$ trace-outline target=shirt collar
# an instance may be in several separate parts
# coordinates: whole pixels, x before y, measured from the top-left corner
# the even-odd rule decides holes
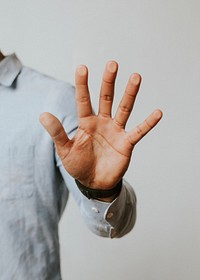
[[[23,67],[21,63],[15,54],[11,54],[11,55],[5,57],[0,63],[0,84],[5,85],[3,86],[9,87],[11,86]]]

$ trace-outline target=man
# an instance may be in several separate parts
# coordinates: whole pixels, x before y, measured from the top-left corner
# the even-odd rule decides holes
[[[74,88],[70,85],[46,76],[21,64],[17,57],[13,54],[6,57],[0,51],[0,159],[0,251],[1,255],[0,270],[0,280],[7,280],[13,279],[18,280],[34,279],[41,280],[54,280],[61,279],[60,271],[58,229],[58,223],[66,204],[69,189],[79,206],[81,214],[89,228],[95,233],[101,236],[114,238],[123,236],[131,230],[135,222],[136,210],[136,200],[133,190],[127,182],[122,179],[128,167],[133,149],[136,143],[156,125],[163,115],[158,109],[148,117],[145,121],[130,132],[125,132],[125,126],[131,112],[142,79],[139,74],[132,74],[129,80],[123,98],[113,119],[111,115],[112,102],[114,94],[114,85],[118,67],[116,62],[112,61],[107,63],[100,92],[99,111],[98,115],[93,114],[87,85],[88,71],[86,67],[82,65],[77,68],[76,75],[76,94],[74,94]],[[48,134],[38,122],[39,117]]]

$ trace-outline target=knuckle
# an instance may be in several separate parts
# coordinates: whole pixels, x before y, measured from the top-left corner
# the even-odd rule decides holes
[[[114,82],[112,78],[110,78],[106,77],[108,78],[103,78],[103,82],[109,85],[112,85],[113,87]]]
[[[89,96],[79,96],[77,99],[79,102],[84,103],[89,101]]]
[[[141,136],[145,135],[144,134],[140,126],[138,125],[136,128],[136,133]]]
[[[122,112],[125,113],[130,113],[131,111],[129,107],[125,105],[120,105],[119,107]]]
[[[132,90],[128,88],[125,90],[125,95],[126,95],[131,98],[134,99],[136,96],[136,92],[135,92]]]
[[[113,99],[113,97],[111,95],[107,94],[103,94],[100,96],[101,100],[106,101],[112,101]]]
[[[130,136],[132,135],[128,135],[128,141],[132,148],[134,147],[136,143],[134,139],[132,139],[134,138]]]
[[[110,118],[111,117],[110,113],[104,112],[100,112],[99,115],[104,118]]]
[[[60,129],[56,131],[52,137],[54,141],[57,141],[61,136],[62,138],[62,134],[63,136],[65,132],[64,129],[60,128]]]
[[[146,118],[145,123],[148,128],[148,129],[152,129],[152,127],[147,120]]]
[[[124,128],[124,124],[118,120],[116,119],[114,119],[115,122],[117,126]]]

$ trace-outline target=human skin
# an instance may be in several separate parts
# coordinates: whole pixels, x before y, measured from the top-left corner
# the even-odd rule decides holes
[[[55,144],[58,154],[62,161],[64,167],[70,175],[81,182],[85,186],[95,189],[102,189],[106,190],[114,187],[124,175],[128,168],[134,147],[151,129],[155,127],[162,117],[162,112],[158,109],[153,112],[144,121],[129,132],[124,131],[128,119],[132,111],[141,81],[141,76],[137,73],[133,73],[129,79],[124,94],[114,117],[111,116],[111,112],[114,94],[115,79],[117,75],[118,65],[116,61],[109,61],[106,65],[103,75],[102,83],[100,91],[99,106],[99,110],[97,116],[93,113],[91,104],[90,95],[88,87],[88,68],[84,65],[78,66],[75,75],[76,93],[76,97],[78,116],[78,128],[75,135],[70,141],[62,125],[58,119],[49,112],[43,113],[40,117],[40,121],[52,138]],[[110,197],[101,200],[108,202],[112,201],[114,197]]]
[[[2,52],[0,50],[0,61],[4,59],[4,56]]]

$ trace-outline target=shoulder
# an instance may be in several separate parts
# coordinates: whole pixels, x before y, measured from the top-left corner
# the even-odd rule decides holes
[[[66,103],[68,108],[69,106],[73,106],[75,102],[75,89],[73,85],[64,81],[55,78],[47,75],[24,65],[18,78],[18,82],[29,95],[33,96],[42,102],[50,105],[51,103],[55,107],[56,105],[61,109],[63,106],[66,110]]]
[[[30,92],[31,92],[35,99],[40,100],[40,111],[42,112],[46,111],[50,112],[60,119],[61,123],[66,123],[70,130],[72,125],[73,128],[77,126],[77,113],[75,95],[75,88],[72,84],[65,82],[40,72],[29,67],[24,66],[20,75],[22,79],[27,79],[26,85],[27,83],[31,88]]]
[[[19,76],[18,80],[23,82],[23,83],[28,85],[33,89],[34,89],[41,92],[40,93],[46,92],[46,94],[50,94],[53,91],[54,95],[59,94],[59,95],[66,94],[74,94],[74,86],[71,84],[60,80],[40,72],[36,70],[26,66],[23,66],[23,67]]]

